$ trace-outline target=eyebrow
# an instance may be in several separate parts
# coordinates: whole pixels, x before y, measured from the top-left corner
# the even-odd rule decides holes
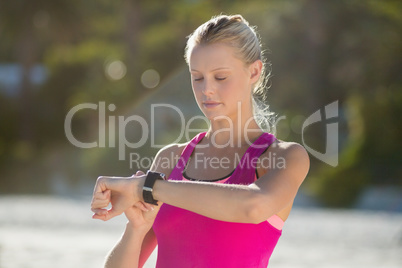
[[[228,70],[231,68],[227,67],[219,67],[210,71],[212,71],[212,72],[220,70]],[[190,71],[199,72],[199,71],[195,69],[191,69]]]

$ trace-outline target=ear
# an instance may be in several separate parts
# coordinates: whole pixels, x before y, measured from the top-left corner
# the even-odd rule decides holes
[[[254,84],[258,81],[261,75],[263,65],[261,60],[256,60],[255,62],[251,63],[249,67],[250,77],[251,83]]]

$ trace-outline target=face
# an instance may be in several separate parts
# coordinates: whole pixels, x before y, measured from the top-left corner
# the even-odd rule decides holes
[[[217,119],[217,117],[226,116],[233,120],[239,115],[239,112],[243,113],[252,114],[251,98],[252,94],[252,86],[258,79],[261,72],[262,63],[258,61],[248,66],[241,60],[235,56],[235,49],[225,44],[218,43],[206,45],[198,45],[194,47],[191,53],[189,63],[193,89],[196,100],[200,108],[206,117],[210,120]],[[241,110],[239,111],[238,103],[241,102]]]

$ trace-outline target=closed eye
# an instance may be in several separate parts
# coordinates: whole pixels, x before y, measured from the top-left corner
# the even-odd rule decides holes
[[[222,81],[226,79],[226,77],[216,77],[215,79],[219,81]]]
[[[204,79],[202,78],[195,78],[194,81],[202,81]]]

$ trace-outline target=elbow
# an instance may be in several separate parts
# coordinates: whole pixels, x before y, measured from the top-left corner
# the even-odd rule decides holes
[[[244,216],[244,223],[258,224],[268,219],[270,215],[267,205],[266,197],[261,194],[253,194],[253,195],[246,203],[245,201]]]

